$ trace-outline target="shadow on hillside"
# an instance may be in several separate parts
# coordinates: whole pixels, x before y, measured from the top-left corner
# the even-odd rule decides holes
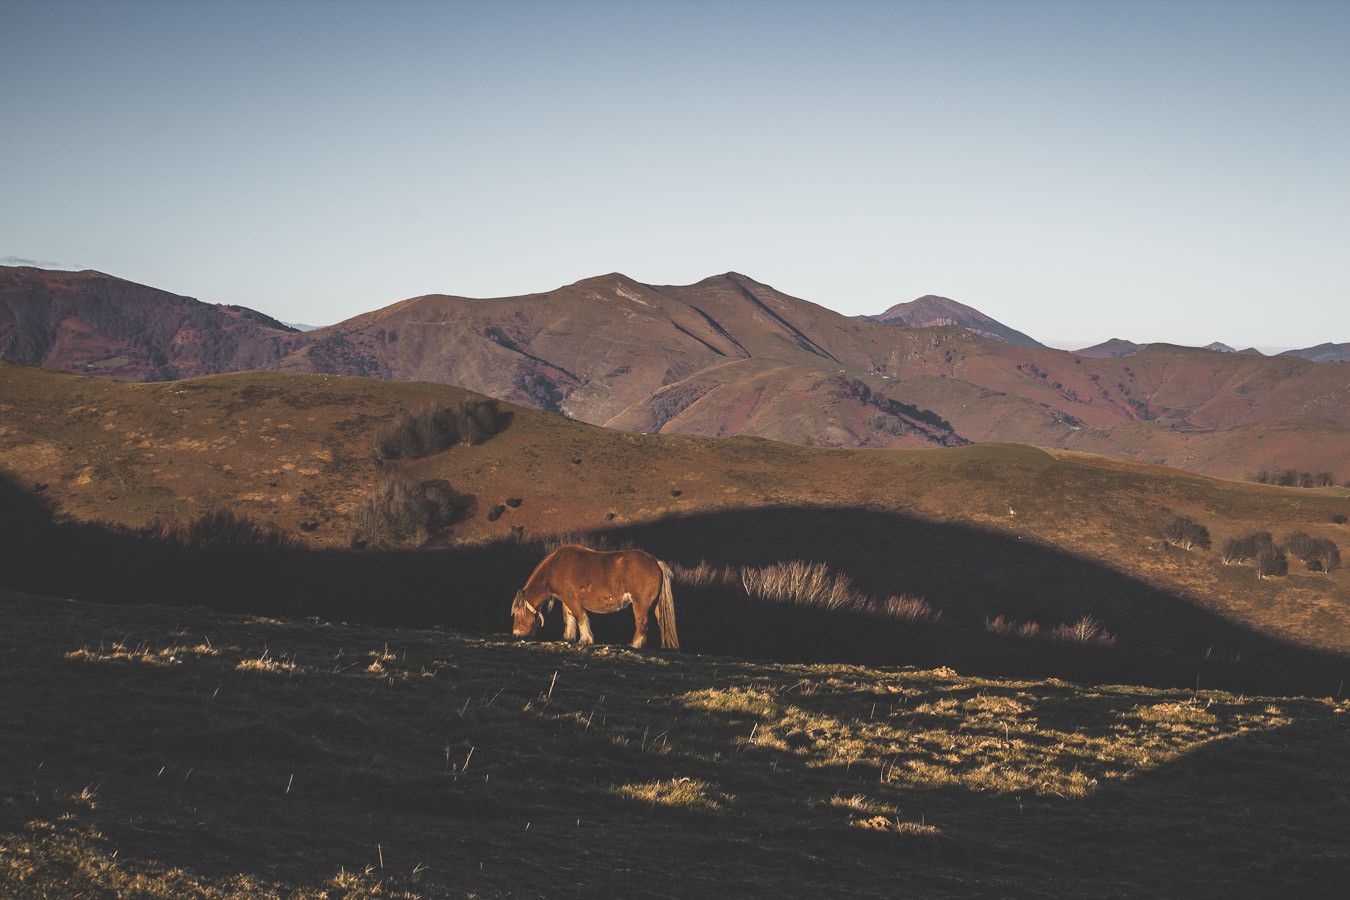
[[[1192,602],[1093,561],[1001,533],[868,509],[774,508],[668,517],[652,523],[595,532],[603,543],[640,546],[673,563],[754,566],[789,560],[819,561],[874,596],[905,594],[923,597],[943,616],[937,624],[908,622],[862,611],[782,603],[750,597],[736,584],[676,584],[680,631],[684,649],[787,661],[843,661],[876,664],[950,665],[964,672],[1207,687],[1329,695],[1337,692],[1347,669],[1346,657],[1295,646],[1218,617]],[[201,606],[226,611],[396,625],[437,625],[497,634],[507,631],[509,600],[547,550],[542,543],[505,540],[481,545],[409,552],[317,550],[270,537],[190,544],[154,532],[63,520],[38,496],[0,479],[0,540],[10,552],[0,583],[35,593],[109,602]],[[1091,614],[1120,639],[1110,647],[989,634],[984,617],[999,614],[1052,627]],[[632,616],[626,612],[593,620],[600,641],[626,642],[631,636]],[[562,627],[555,612],[544,636],[558,636]]]
[[[928,895],[1199,896],[1330,895],[1344,877],[1345,755],[1350,732],[1323,703],[1288,700],[1291,725],[1192,742],[1179,758],[1123,776],[1110,757],[1080,753],[1104,739],[1131,740],[1130,710],[1165,699],[1109,689],[1076,693],[1054,684],[1014,687],[1041,728],[1069,731],[1028,753],[1060,778],[1080,770],[1101,785],[1085,797],[984,789],[978,781],[880,782],[874,760],[850,767],[811,748],[746,745],[752,722],[765,726],[797,707],[856,731],[871,719],[872,687],[861,673],[814,695],[793,694],[784,671],[709,659],[674,668],[633,665],[642,658],[459,644],[437,678],[387,679],[329,663],[337,650],[360,653],[378,638],[286,625],[267,635],[246,623],[210,623],[221,656],[194,657],[174,668],[60,660],[55,654],[139,627],[132,640],[154,646],[186,639],[175,625],[85,625],[74,607],[45,634],[29,627],[19,610],[3,650],[19,664],[0,713],[25,701],[42,710],[19,734],[0,735],[0,784],[14,801],[0,804],[0,834],[19,831],[32,816],[54,822],[63,811],[97,827],[126,860],[149,859],[212,876],[321,881],[343,864],[403,873],[428,865],[429,894],[480,886],[526,896],[590,894],[866,896],[909,888]],[[683,702],[693,692],[756,684],[774,692],[775,714],[696,709]],[[622,794],[622,787],[682,779],[708,784],[721,808],[655,805]],[[833,803],[856,794],[894,805],[906,823],[930,825],[934,833],[874,832],[849,826],[861,814]],[[234,655],[254,655],[263,639],[305,665],[295,676],[237,671]],[[992,694],[989,686],[906,680],[915,705]],[[413,674],[444,653],[434,637],[419,634],[393,649]],[[960,780],[979,759],[952,760],[941,741],[915,756]],[[1003,731],[952,719],[928,724],[935,734],[998,741]],[[97,801],[86,807],[63,801],[93,784]],[[470,778],[452,774],[467,748],[475,748]],[[118,709],[118,697],[134,697],[134,715]],[[546,681],[555,668],[563,673],[555,694]],[[921,734],[922,720],[895,726]],[[213,689],[228,701],[205,702]]]

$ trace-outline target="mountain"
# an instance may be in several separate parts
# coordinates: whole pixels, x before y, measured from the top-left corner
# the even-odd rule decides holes
[[[416,297],[307,333],[292,332],[258,313],[206,304],[92,273],[45,273],[55,279],[23,296],[27,309],[50,309],[68,301],[61,278],[84,278],[82,304],[58,319],[63,329],[106,336],[83,344],[62,344],[64,354],[12,355],[14,328],[0,330],[6,357],[79,372],[95,371],[144,380],[180,374],[257,368],[455,384],[494,397],[625,430],[721,436],[743,435],[830,447],[938,447],[973,442],[1009,441],[1119,455],[1235,477],[1265,466],[1350,473],[1350,385],[1337,368],[1291,357],[1254,357],[1153,343],[1124,358],[1097,358],[987,339],[957,325],[913,328],[849,317],[731,271],[688,285],[648,285],[614,272],[542,293],[486,300],[435,294]],[[156,324],[141,339],[167,361],[161,366],[106,365],[129,341],[115,344],[105,334],[110,314]],[[194,329],[176,325],[189,313],[206,323]]]
[[[1350,361],[1350,342],[1336,344],[1328,342],[1307,348],[1292,350],[1279,354],[1281,356],[1296,356],[1316,362],[1337,362]]]
[[[68,272],[25,267],[0,267],[0,360],[130,380],[163,380],[224,371],[272,367],[301,344],[297,331],[263,314],[243,307],[209,304],[93,271]]]
[[[933,295],[925,295],[915,300],[895,305],[878,315],[862,317],[870,321],[921,328],[949,325],[959,326],[982,336],[1017,346],[1040,347],[1044,345],[1025,334],[1001,323],[972,307],[944,297]]]
[[[1102,343],[1075,351],[1075,355],[1091,358],[1120,358],[1134,353],[1144,346],[1124,339],[1112,338]]]
[[[1215,341],[1202,348],[1208,350],[1216,352],[1231,353],[1237,352],[1236,349],[1221,342]]]

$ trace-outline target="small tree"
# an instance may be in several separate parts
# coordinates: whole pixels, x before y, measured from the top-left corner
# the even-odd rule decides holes
[[[1338,546],[1329,539],[1312,536],[1303,532],[1294,532],[1285,537],[1285,546],[1291,554],[1304,562],[1310,571],[1320,571],[1328,573],[1340,565],[1340,556]]]
[[[1211,545],[1211,538],[1207,527],[1185,516],[1177,516],[1168,523],[1164,530],[1164,535],[1169,542],[1187,549],[1197,548],[1208,550]]]
[[[1287,559],[1283,551],[1272,545],[1265,545],[1260,548],[1256,556],[1258,574],[1259,578],[1274,577],[1279,577],[1287,575],[1288,569]]]
[[[1256,557],[1261,548],[1274,545],[1271,533],[1262,531],[1249,533],[1245,535],[1227,540],[1223,546],[1222,554],[1224,563],[1233,563],[1242,562]]]

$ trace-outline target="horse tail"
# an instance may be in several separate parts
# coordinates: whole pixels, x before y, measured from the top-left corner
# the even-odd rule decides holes
[[[672,573],[666,562],[658,560],[658,565],[662,573],[662,582],[656,607],[657,620],[661,631],[662,648],[679,649],[679,643],[673,599],[672,585]]]

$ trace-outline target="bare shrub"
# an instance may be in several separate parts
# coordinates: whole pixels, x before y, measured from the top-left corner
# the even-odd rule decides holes
[[[447,406],[427,408],[400,414],[391,426],[376,437],[376,450],[379,457],[385,459],[416,459],[444,450],[456,444],[478,444],[503,431],[510,422],[510,413],[504,410],[494,401],[486,399],[471,399]]]
[[[841,611],[914,623],[937,623],[942,615],[922,598],[905,595],[894,595],[878,600],[856,590],[848,576],[831,572],[826,565],[798,560],[774,563],[764,567],[718,567],[702,562],[693,567],[676,567],[673,572],[682,583],[692,586],[717,586],[738,589],[748,597],[764,601],[835,611]]]
[[[1072,624],[1062,624],[1051,630],[1043,630],[1039,623],[1032,621],[1019,623],[1003,615],[986,616],[984,623],[986,631],[994,634],[1027,638],[1045,637],[1050,639],[1091,645],[1106,646],[1115,644],[1117,639],[1115,635],[1103,629],[1098,621],[1090,615],[1084,616]]]
[[[1260,546],[1256,555],[1257,569],[1259,578],[1272,577],[1278,577],[1287,575],[1288,569],[1287,559],[1284,552],[1272,544]]]
[[[376,548],[425,545],[435,536],[462,519],[471,511],[475,500],[472,496],[455,491],[449,483],[443,480],[415,482],[401,475],[388,475],[378,483],[370,496],[357,509],[354,515],[354,544]]]
[[[1100,623],[1093,617],[1089,615],[1085,615],[1074,623],[1061,625],[1048,634],[1052,639],[1084,644],[1108,646],[1116,643],[1116,637],[1102,628]]]
[[[1339,566],[1341,561],[1338,546],[1329,539],[1313,536],[1303,532],[1294,532],[1286,536],[1284,543],[1288,552],[1304,562],[1309,570],[1314,571],[1330,572]]]
[[[913,622],[936,623],[940,618],[941,614],[937,611],[924,599],[905,595],[889,596],[881,602],[881,610],[888,617],[894,619]]]
[[[765,599],[822,607],[828,609],[856,609],[866,605],[866,600],[853,589],[851,580],[845,575],[831,573],[825,564],[796,561],[774,563],[761,568],[744,567],[740,570],[741,582],[747,594]]]
[[[1211,539],[1207,527],[1185,516],[1176,516],[1164,527],[1164,535],[1170,543],[1188,549],[1198,548],[1207,551],[1211,545]]]
[[[262,524],[223,508],[203,514],[184,525],[153,525],[152,530],[162,537],[191,548],[268,549],[278,550],[293,547],[294,543],[286,534],[274,526]]]
[[[1273,539],[1270,532],[1261,531],[1249,533],[1245,535],[1225,541],[1222,551],[1222,559],[1225,564],[1237,563],[1256,558],[1262,547],[1273,546]]]

